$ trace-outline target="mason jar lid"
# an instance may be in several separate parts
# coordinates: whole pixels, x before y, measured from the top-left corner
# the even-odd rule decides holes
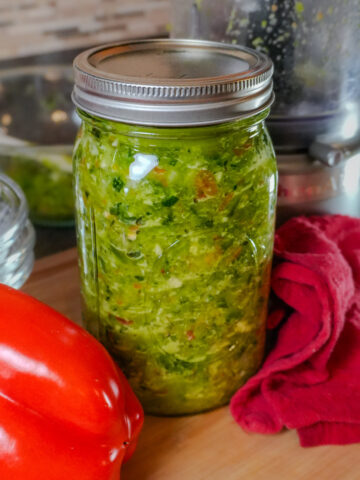
[[[273,68],[271,60],[265,55],[248,48],[208,41],[167,39],[154,39],[117,43],[90,49],[77,56],[74,61],[75,85],[72,96],[74,102],[77,107],[93,115],[130,124],[173,127],[180,126],[195,126],[215,124],[250,116],[262,111],[270,106],[273,100],[272,76]]]

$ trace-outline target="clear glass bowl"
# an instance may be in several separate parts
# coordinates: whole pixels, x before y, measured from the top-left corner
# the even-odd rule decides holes
[[[25,282],[33,269],[34,259],[35,232],[31,223],[28,218],[28,206],[24,194],[19,186],[12,180],[4,174],[0,174],[0,282],[15,288],[20,288]]]

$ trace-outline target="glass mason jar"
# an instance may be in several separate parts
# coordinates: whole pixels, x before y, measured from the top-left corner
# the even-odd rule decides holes
[[[154,40],[94,49],[83,53],[75,61],[76,83],[73,95],[82,123],[74,151],[76,214],[85,325],[106,347],[118,362],[148,413],[168,415],[195,413],[226,404],[232,395],[259,367],[263,354],[273,239],[277,175],[273,147],[264,123],[272,100],[272,64],[266,57],[246,49],[208,42]],[[175,88],[183,89],[182,96]]]

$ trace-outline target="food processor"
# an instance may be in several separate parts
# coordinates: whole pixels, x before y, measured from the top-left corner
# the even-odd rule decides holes
[[[177,37],[208,39],[245,45],[267,53],[275,64],[274,87],[276,98],[267,124],[276,149],[279,173],[278,208],[277,214],[279,224],[294,215],[336,213],[360,216],[360,0],[302,0],[184,0],[180,2],[173,0],[172,36]]]

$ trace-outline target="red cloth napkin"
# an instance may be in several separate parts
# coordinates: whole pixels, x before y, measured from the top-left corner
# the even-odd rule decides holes
[[[297,429],[301,446],[309,446],[360,442],[360,219],[341,216],[324,216],[326,217],[294,218],[278,229],[275,239],[275,258],[281,262],[273,269],[272,288],[276,295],[292,309],[287,319],[284,308],[276,311],[269,317],[268,329],[280,324],[276,343],[259,372],[246,383],[232,398],[230,409],[236,421],[247,431],[263,433],[278,433],[282,428]]]

